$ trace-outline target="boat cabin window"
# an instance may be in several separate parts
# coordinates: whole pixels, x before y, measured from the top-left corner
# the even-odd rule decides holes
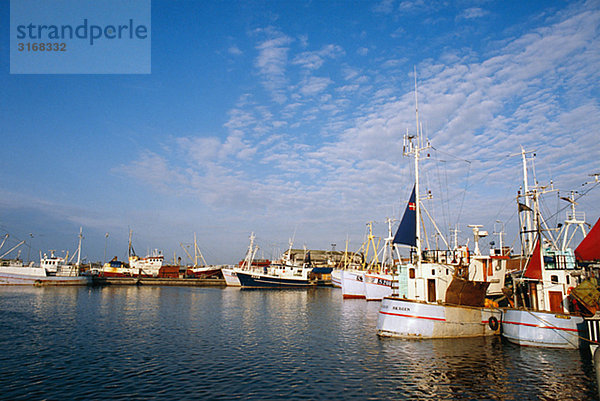
[[[435,269],[432,269],[432,273],[430,274],[435,275]]]
[[[409,277],[410,279],[414,279],[415,277],[415,270],[414,268],[410,268],[409,271]]]
[[[569,285],[570,283],[570,277],[568,274],[566,277],[566,284]]]
[[[551,275],[551,282],[553,283],[557,283],[559,282],[558,277],[557,275]]]

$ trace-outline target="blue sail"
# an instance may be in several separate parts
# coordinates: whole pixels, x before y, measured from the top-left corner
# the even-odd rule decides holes
[[[402,244],[412,246],[416,246],[416,218],[415,187],[413,187],[412,193],[399,226],[393,240],[393,243],[398,244]]]

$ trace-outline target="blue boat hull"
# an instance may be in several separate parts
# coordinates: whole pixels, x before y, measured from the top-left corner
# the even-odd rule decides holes
[[[249,288],[304,288],[317,285],[307,279],[297,278],[288,278],[248,272],[237,272],[238,278],[242,287]]]

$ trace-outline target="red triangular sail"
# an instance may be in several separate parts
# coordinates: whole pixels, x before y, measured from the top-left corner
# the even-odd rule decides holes
[[[532,279],[541,280],[542,278],[542,263],[540,247],[540,242],[538,238],[534,250],[526,265],[525,270],[524,277]]]
[[[575,254],[577,261],[584,262],[591,262],[600,260],[600,217],[591,230],[575,250]]]

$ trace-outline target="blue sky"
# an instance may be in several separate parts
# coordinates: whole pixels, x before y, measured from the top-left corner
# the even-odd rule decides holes
[[[74,250],[80,225],[85,235],[83,254],[92,260],[103,260],[106,244],[109,256],[126,257],[128,229],[133,229],[135,249],[141,254],[152,248],[161,248],[169,259],[196,235],[209,263],[231,263],[242,258],[250,233],[255,231],[264,256],[283,250],[292,235],[298,247],[343,249],[347,237],[353,250],[363,242],[366,221],[374,221],[375,234],[384,235],[386,217],[399,218],[412,187],[411,160],[402,156],[402,135],[415,130],[414,67],[418,74],[420,119],[434,149],[423,165],[424,190],[431,190],[434,199],[427,204],[443,231],[457,224],[464,243],[471,236],[466,224],[481,224],[491,232],[497,219],[505,222],[508,243],[515,244],[517,224],[515,196],[521,182],[519,153],[521,145],[536,152],[536,172],[539,182],[553,182],[562,197],[570,190],[586,191],[589,174],[600,172],[600,90],[600,2],[391,1],[375,2],[310,1],[152,1],[152,74],[139,75],[9,75],[9,1],[1,1],[0,115],[3,156],[0,162],[0,229],[15,239],[30,239],[30,255],[47,249]],[[581,198],[578,207],[592,224],[600,215],[600,190]],[[556,221],[563,219],[562,204],[554,193],[545,206]]]

